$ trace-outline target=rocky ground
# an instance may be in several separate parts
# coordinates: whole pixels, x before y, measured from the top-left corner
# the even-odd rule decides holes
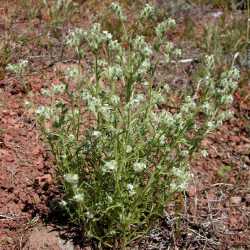
[[[27,111],[25,104],[27,100],[37,103],[43,103],[44,99],[40,95],[41,88],[59,80],[59,70],[68,63],[65,58],[60,60],[49,57],[49,50],[55,53],[60,47],[60,39],[51,45],[49,41],[42,35],[49,17],[41,11],[28,19],[26,11],[18,1],[0,1],[0,24],[1,38],[8,42],[9,47],[5,49],[6,44],[1,44],[0,67],[0,165],[1,172],[0,181],[0,249],[51,250],[91,249],[90,245],[82,243],[77,234],[49,216],[54,200],[59,194],[55,185],[53,158],[42,141],[32,114]],[[132,249],[200,249],[242,250],[250,249],[250,100],[250,84],[246,67],[242,67],[242,71],[245,75],[235,96],[234,105],[235,117],[203,141],[203,147],[207,149],[209,154],[205,157],[199,156],[192,163],[193,178],[186,193],[179,196],[173,204],[168,205],[165,217],[149,234],[146,238],[132,246]],[[19,58],[28,58],[31,65],[29,71],[25,77],[25,89],[19,79],[5,71],[5,67],[8,62],[15,61]],[[201,30],[203,22],[213,21],[213,13],[224,12],[209,6],[193,10],[193,16],[197,32]],[[181,9],[176,15],[178,24],[176,33],[172,34],[172,40],[180,41],[187,30],[186,16],[192,13]],[[87,14],[74,22],[82,22],[86,25],[90,19],[86,15],[95,13],[90,7],[92,1],[86,1],[82,6],[82,11]],[[187,54],[191,56],[197,53],[197,49],[187,42],[183,44],[189,48]],[[192,68],[191,62],[186,68]],[[7,52],[10,47],[12,52]],[[235,17],[230,13],[231,18]]]

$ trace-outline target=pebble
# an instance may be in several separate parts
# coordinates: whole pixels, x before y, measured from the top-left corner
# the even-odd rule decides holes
[[[234,196],[230,198],[230,203],[233,205],[240,205],[240,204],[242,200],[243,199],[239,196]]]

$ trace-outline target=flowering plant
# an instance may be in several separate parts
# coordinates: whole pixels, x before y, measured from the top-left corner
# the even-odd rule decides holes
[[[213,56],[206,56],[204,60],[204,75],[195,86],[193,93],[187,96],[180,96],[174,111],[167,106],[172,94],[170,86],[166,83],[154,84],[157,80],[156,76],[159,69],[159,58],[167,64],[181,55],[180,50],[166,39],[166,31],[175,26],[175,21],[169,18],[155,26],[155,40],[149,43],[146,37],[138,34],[130,34],[126,28],[126,17],[119,5],[113,3],[111,8],[123,24],[123,35],[116,41],[108,31],[102,31],[100,24],[96,23],[87,31],[80,29],[72,31],[67,38],[67,43],[82,59],[87,45],[93,56],[91,71],[83,71],[78,67],[70,68],[66,75],[67,81],[48,90],[44,90],[44,94],[51,97],[51,105],[39,107],[37,113],[40,126],[49,143],[56,160],[58,173],[65,192],[62,205],[68,212],[73,222],[82,226],[87,237],[97,240],[99,244],[111,247],[118,243],[121,249],[143,235],[154,221],[162,215],[166,203],[172,199],[175,193],[185,190],[189,177],[188,165],[193,154],[206,134],[221,125],[223,121],[232,115],[228,108],[233,99],[232,95],[237,86],[236,82],[240,73],[233,67],[218,77],[213,76],[214,68]],[[154,14],[154,7],[147,5],[138,16],[138,23],[142,24]]]
[[[24,76],[27,70],[28,66],[28,61],[26,60],[21,60],[17,63],[15,64],[8,64],[6,68],[7,70],[16,75],[16,76],[20,82],[22,86],[22,90],[25,92],[27,92],[29,89],[29,87],[26,81]]]

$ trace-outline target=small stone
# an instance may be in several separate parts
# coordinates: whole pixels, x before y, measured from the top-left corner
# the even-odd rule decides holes
[[[0,240],[4,243],[13,244],[14,246],[14,239],[10,237],[6,237],[8,236],[5,237]]]
[[[241,144],[237,146],[237,152],[244,155],[248,155],[250,152],[250,144]]]
[[[250,206],[250,194],[246,194],[245,199],[247,207],[248,206]]]
[[[37,204],[41,202],[40,198],[38,194],[34,193],[32,197],[32,199],[35,205],[36,204]]]
[[[53,182],[52,176],[49,174],[45,174],[45,175],[38,177],[35,179],[35,184],[37,184],[42,187],[49,185],[51,185]]]
[[[230,198],[230,203],[233,205],[239,205],[241,203],[242,199],[242,198],[238,196],[235,196]]]

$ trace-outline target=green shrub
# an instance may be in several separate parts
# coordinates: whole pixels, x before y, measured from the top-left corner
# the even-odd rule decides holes
[[[61,33],[60,30],[73,18],[76,13],[78,9],[77,7],[78,7],[77,3],[72,0],[55,0],[51,1],[47,0],[43,0],[42,2],[42,6],[44,10],[47,15],[47,26],[48,32],[52,35],[57,38],[60,37]]]
[[[30,87],[26,81],[24,76],[27,70],[28,65],[28,61],[26,60],[20,60],[19,62],[15,64],[11,64],[11,63],[6,66],[6,69],[10,72],[16,75],[17,78],[21,86],[22,91],[27,92],[30,90]]]
[[[185,190],[189,177],[188,165],[193,154],[206,134],[221,125],[223,121],[232,115],[228,108],[233,99],[232,95],[237,86],[236,81],[240,74],[234,67],[217,77],[213,76],[214,68],[213,56],[206,56],[204,60],[204,76],[197,83],[192,96],[179,96],[174,112],[166,107],[173,94],[169,85],[156,78],[162,63],[168,64],[180,55],[180,50],[166,39],[166,31],[175,26],[175,21],[169,18],[156,26],[154,42],[147,42],[146,38],[138,34],[132,35],[126,30],[126,17],[119,5],[113,3],[111,7],[122,24],[123,32],[119,40],[112,40],[112,34],[102,30],[98,23],[88,30],[77,29],[71,32],[67,39],[68,46],[73,48],[80,59],[87,53],[88,59],[92,59],[91,70],[87,70],[86,66],[70,68],[66,75],[67,81],[42,92],[51,98],[51,105],[38,107],[37,112],[40,127],[50,145],[56,160],[59,179],[64,189],[64,197],[61,204],[68,213],[72,221],[83,228],[84,235],[98,241],[100,246],[124,248],[134,240],[144,235],[150,227],[163,213],[165,205],[172,199],[174,194]],[[135,22],[141,25],[154,14],[154,8],[147,5]],[[92,53],[92,58],[86,51],[86,44]]]

